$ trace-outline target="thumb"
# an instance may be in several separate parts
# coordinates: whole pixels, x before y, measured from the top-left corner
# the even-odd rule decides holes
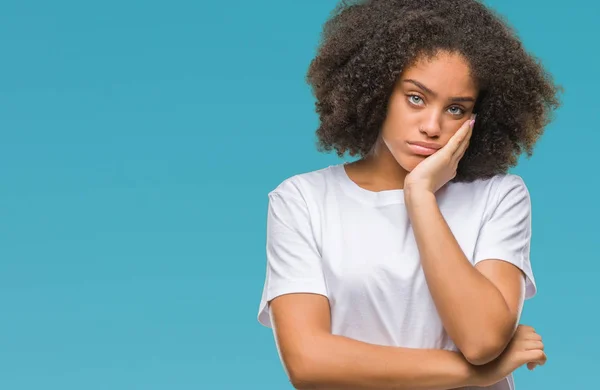
[[[523,364],[527,363],[527,367],[532,370],[535,366],[540,365],[540,366],[545,364],[547,359],[546,355],[543,350],[539,349],[534,350],[522,351],[521,357]]]

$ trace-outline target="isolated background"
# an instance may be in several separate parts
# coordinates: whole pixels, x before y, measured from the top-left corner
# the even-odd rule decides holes
[[[333,0],[212,1],[1,1],[0,11],[0,388],[10,390],[183,389],[290,389],[270,332],[255,320],[265,275],[265,233],[267,193],[287,177],[340,162],[335,155],[318,154],[314,146],[317,118],[304,75],[318,43],[320,29],[335,4]],[[519,389],[591,389],[597,387],[600,339],[598,332],[599,227],[598,182],[599,111],[597,107],[599,56],[594,38],[600,35],[598,3],[590,1],[495,0],[486,2],[508,18],[526,43],[565,88],[562,107],[530,160],[523,160],[515,172],[524,177],[532,195],[534,222],[532,262],[540,291],[526,306],[523,320],[543,335],[550,360],[532,374],[523,368],[515,373]]]

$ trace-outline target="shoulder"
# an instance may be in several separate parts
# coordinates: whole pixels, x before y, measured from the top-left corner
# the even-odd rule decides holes
[[[496,205],[509,199],[518,200],[529,203],[530,199],[529,191],[523,178],[516,174],[507,173],[507,174],[498,175],[494,177],[495,179],[490,189],[494,198]]]
[[[468,182],[454,182],[448,187],[448,191],[454,195],[464,195],[468,193],[480,196],[485,193],[492,197],[501,196],[516,190],[528,192],[524,179],[520,175],[509,173],[498,174],[486,179],[480,179]]]
[[[506,173],[504,174],[498,174],[485,179],[479,179],[468,182],[451,182],[443,191],[440,195],[439,201],[447,207],[455,208],[459,208],[464,211],[465,207],[471,210],[486,210],[485,213],[488,213],[495,209],[499,204],[507,202],[517,202],[528,206],[530,199],[528,189],[523,178],[516,174]]]
[[[273,189],[267,194],[271,198],[276,196],[281,197],[290,197],[304,200],[305,202],[308,198],[312,198],[326,190],[328,184],[331,180],[335,166],[329,166],[327,167],[295,174],[288,177],[282,181]]]

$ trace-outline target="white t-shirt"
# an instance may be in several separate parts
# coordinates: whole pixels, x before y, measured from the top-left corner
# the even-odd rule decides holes
[[[445,331],[428,288],[420,262],[418,250],[404,203],[403,190],[369,191],[359,186],[348,177],[343,163],[288,178],[269,193],[266,248],[267,261],[265,282],[258,314],[258,322],[271,328],[268,301],[282,294],[303,292],[321,294],[330,300],[332,333],[365,342],[388,346],[458,350]],[[530,263],[531,212],[529,192],[520,176],[507,174],[468,183],[449,183],[435,193],[441,212],[466,256],[473,265],[484,259],[502,259],[519,267],[526,274],[526,300],[536,295],[536,287]],[[513,379],[511,375],[488,389],[501,390],[514,390]]]

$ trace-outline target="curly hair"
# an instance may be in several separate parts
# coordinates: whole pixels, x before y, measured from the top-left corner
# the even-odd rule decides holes
[[[349,3],[344,1],[338,5],[324,25],[316,57],[311,61],[306,77],[316,99],[315,105],[319,118],[317,149],[321,152],[336,151],[340,158],[347,152],[352,156],[366,156],[374,145],[386,116],[387,104],[395,83],[405,67],[409,67],[421,56],[432,57],[441,50],[460,53],[470,65],[472,75],[479,89],[479,95],[474,108],[477,118],[469,146],[458,167],[455,181],[470,181],[503,173],[517,164],[519,157],[524,150],[530,158],[535,144],[552,118],[552,112],[560,106],[558,94],[563,88],[555,84],[538,59],[527,53],[514,31],[503,18],[477,0],[369,0]]]

